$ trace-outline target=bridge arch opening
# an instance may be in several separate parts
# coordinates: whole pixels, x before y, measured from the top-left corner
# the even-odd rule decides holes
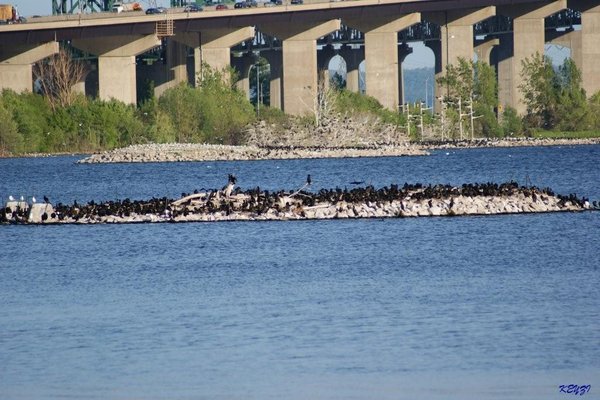
[[[270,105],[270,95],[271,67],[267,59],[263,57],[257,57],[254,63],[250,65],[248,69],[249,91],[248,96],[251,103],[258,108],[264,105]]]
[[[328,72],[329,84],[333,87],[348,89],[347,81],[347,77],[348,73],[347,68],[347,64],[343,57],[338,54],[333,57],[330,60],[327,67]]]
[[[433,106],[435,95],[435,56],[433,50],[428,47],[424,42],[411,42],[410,47],[412,50],[404,59],[401,65],[402,88],[404,103],[409,103],[424,102],[429,107]]]

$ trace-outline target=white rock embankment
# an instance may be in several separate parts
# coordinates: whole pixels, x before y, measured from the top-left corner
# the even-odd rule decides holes
[[[496,147],[524,147],[547,146],[566,146],[585,145],[600,144],[600,138],[573,139],[561,138],[483,138],[482,139],[466,140],[440,141],[428,141],[419,143],[423,149],[431,150],[440,149],[475,148]]]
[[[407,144],[390,146],[383,146],[367,148],[315,148],[239,146],[199,144],[148,144],[146,145],[134,145],[90,156],[79,161],[79,163],[131,163],[209,161],[225,161],[279,159],[328,158],[374,157],[389,156],[406,156],[427,155],[428,153],[418,147]]]
[[[519,193],[508,196],[469,196],[459,195],[443,199],[415,200],[408,198],[389,201],[357,203],[343,201],[335,203],[324,202],[309,206],[291,204],[283,209],[271,208],[259,212],[237,211],[217,211],[211,212],[201,211],[193,205],[184,206],[185,211],[174,215],[170,212],[121,215],[85,215],[75,218],[68,216],[59,220],[55,215],[37,223],[80,224],[182,222],[254,221],[315,220],[373,218],[433,217],[454,216],[512,214],[530,213],[575,212],[591,210],[589,204],[580,205],[575,202],[562,200],[556,196],[540,196],[536,198]]]

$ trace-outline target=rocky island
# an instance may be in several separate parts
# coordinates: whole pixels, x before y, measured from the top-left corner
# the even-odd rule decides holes
[[[572,195],[558,195],[548,188],[542,189],[535,187],[519,186],[516,182],[475,184],[465,184],[461,186],[409,184],[388,186],[379,189],[369,186],[348,190],[339,188],[310,191],[311,179],[309,175],[304,186],[296,191],[263,191],[258,188],[243,191],[235,187],[236,178],[230,174],[228,184],[221,190],[195,191],[178,199],[154,198],[147,200],[119,200],[100,203],[72,204],[29,203],[12,199],[5,206],[0,216],[0,223],[25,224],[80,224],[214,221],[306,220],[325,219],[380,218],[509,214],[526,213],[571,212],[597,209],[597,203]]]

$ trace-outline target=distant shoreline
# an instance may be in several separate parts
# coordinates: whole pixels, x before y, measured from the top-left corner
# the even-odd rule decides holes
[[[455,141],[436,141],[408,142],[403,145],[386,145],[358,147],[315,147],[289,146],[279,147],[237,146],[181,143],[133,145],[122,148],[91,154],[67,152],[53,153],[36,153],[16,155],[6,154],[0,154],[0,158],[39,158],[65,156],[82,156],[78,163],[115,163],[217,161],[261,160],[276,159],[344,158],[367,157],[419,156],[428,155],[431,150],[472,148],[523,147],[548,146],[571,146],[600,144],[600,138],[573,139],[565,138],[503,138],[501,139],[482,139]]]

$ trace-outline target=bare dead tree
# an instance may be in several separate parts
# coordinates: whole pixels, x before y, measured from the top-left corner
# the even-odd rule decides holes
[[[320,71],[319,75],[317,91],[315,102],[314,110],[316,126],[320,126],[325,118],[331,115],[335,100],[335,95],[334,90],[326,79],[328,79],[325,75],[324,71]]]
[[[70,105],[74,102],[76,95],[74,87],[84,77],[85,69],[83,63],[72,60],[70,52],[61,48],[59,52],[39,62],[34,65],[34,75],[39,81],[42,93],[49,101],[53,109]]]

